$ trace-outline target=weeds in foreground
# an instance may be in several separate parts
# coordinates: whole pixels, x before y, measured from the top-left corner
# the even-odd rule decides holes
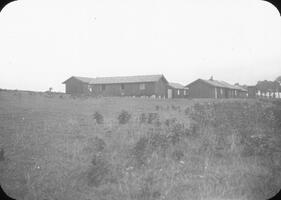
[[[92,163],[92,165],[87,173],[87,175],[88,183],[87,181],[88,186],[91,186],[98,187],[103,184],[105,184],[111,181],[110,172],[110,167],[108,162],[102,156],[94,155],[94,156],[91,163]]]
[[[119,124],[124,124],[128,123],[131,117],[131,114],[127,111],[124,110],[122,111],[121,112],[118,116],[118,120]]]
[[[96,121],[97,124],[103,124],[104,122],[104,120],[103,115],[96,111],[93,116],[93,117]]]
[[[69,139],[65,134],[62,144],[59,137],[48,138],[54,150],[49,149],[54,155],[38,174],[33,171],[26,192],[34,193],[34,198],[24,197],[28,199],[104,199],[112,199],[119,200],[123,199],[146,200],[163,199],[168,200],[179,199],[247,199],[265,199],[278,190],[280,186],[280,160],[281,156],[280,141],[279,116],[280,108],[266,104],[231,102],[220,102],[218,103],[204,103],[192,106],[181,115],[177,114],[177,118],[160,121],[165,125],[157,127],[158,116],[153,115],[149,116],[149,110],[139,116],[139,123],[144,123],[144,126],[138,126],[128,117],[135,112],[124,114],[124,122],[122,126],[114,124],[115,129],[110,126],[111,136],[106,138],[106,126],[95,126],[91,123],[87,124],[80,134],[86,134],[80,139]],[[65,129],[54,121],[49,124],[45,132],[58,129],[58,133],[65,133]],[[75,159],[66,160],[65,156],[75,152]],[[62,148],[65,142],[72,144],[71,148]],[[131,138],[127,141],[127,132],[134,132]],[[16,128],[19,134],[21,129],[26,121]],[[52,161],[61,161],[62,168]],[[160,120],[164,111],[161,107],[162,112],[158,113]],[[76,169],[76,177],[70,178]],[[20,163],[18,172],[22,170],[22,163]],[[82,178],[82,187],[77,186]],[[79,148],[85,143],[85,148]],[[22,139],[28,138],[24,134]],[[78,149],[72,152],[72,148]]]
[[[1,148],[0,153],[0,162],[5,160],[5,158],[4,153],[5,153],[3,148]]]

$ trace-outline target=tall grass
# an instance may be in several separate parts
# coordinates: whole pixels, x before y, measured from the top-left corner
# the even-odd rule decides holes
[[[18,96],[4,93],[1,97],[0,110],[0,124],[1,136],[0,145],[5,153],[5,159],[0,160],[1,170],[1,186],[13,197],[19,199],[67,199],[71,200],[100,199],[125,199],[145,200],[164,199],[168,200],[181,199],[205,200],[210,199],[265,199],[277,192],[281,185],[281,157],[280,116],[281,108],[279,104],[270,102],[247,100],[209,101],[200,101],[196,102],[187,100],[175,102],[139,99],[109,98],[85,99],[79,97],[49,98],[38,95],[28,95],[22,94],[20,104]],[[92,110],[99,110],[94,116]],[[93,117],[98,124],[93,123]]]

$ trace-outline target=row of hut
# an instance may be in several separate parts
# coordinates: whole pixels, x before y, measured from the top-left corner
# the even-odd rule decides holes
[[[113,77],[99,77],[93,78],[73,76],[64,81],[65,87],[65,92],[68,94],[83,94],[95,96],[124,96],[141,97],[164,98],[213,98],[217,99],[224,98],[245,98],[250,97],[247,87],[238,85],[238,84],[233,85],[223,81],[214,80],[212,77],[208,80],[202,79],[198,79],[186,85],[184,85],[167,81],[164,75],[158,75],[125,76]]]

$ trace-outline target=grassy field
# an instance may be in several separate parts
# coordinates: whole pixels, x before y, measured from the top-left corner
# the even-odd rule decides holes
[[[261,100],[169,100],[126,98],[98,98],[72,97],[68,95],[14,91],[0,91],[0,182],[3,189],[13,198],[29,200],[134,200],[231,200],[253,200],[266,199],[277,193],[281,186],[281,102]]]

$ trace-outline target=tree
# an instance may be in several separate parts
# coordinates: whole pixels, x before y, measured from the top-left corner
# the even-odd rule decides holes
[[[256,84],[257,90],[259,90],[261,92],[262,96],[266,96],[268,93],[269,97],[271,97],[275,98],[276,97],[276,93],[280,94],[279,93],[280,89],[280,83],[279,83],[276,81],[269,81],[265,80],[263,81],[258,81],[257,86]]]
[[[276,85],[276,89],[278,96],[278,98],[280,98],[281,86],[281,76],[279,76],[275,79]]]
[[[281,76],[279,76],[274,80],[277,82],[281,83]]]

